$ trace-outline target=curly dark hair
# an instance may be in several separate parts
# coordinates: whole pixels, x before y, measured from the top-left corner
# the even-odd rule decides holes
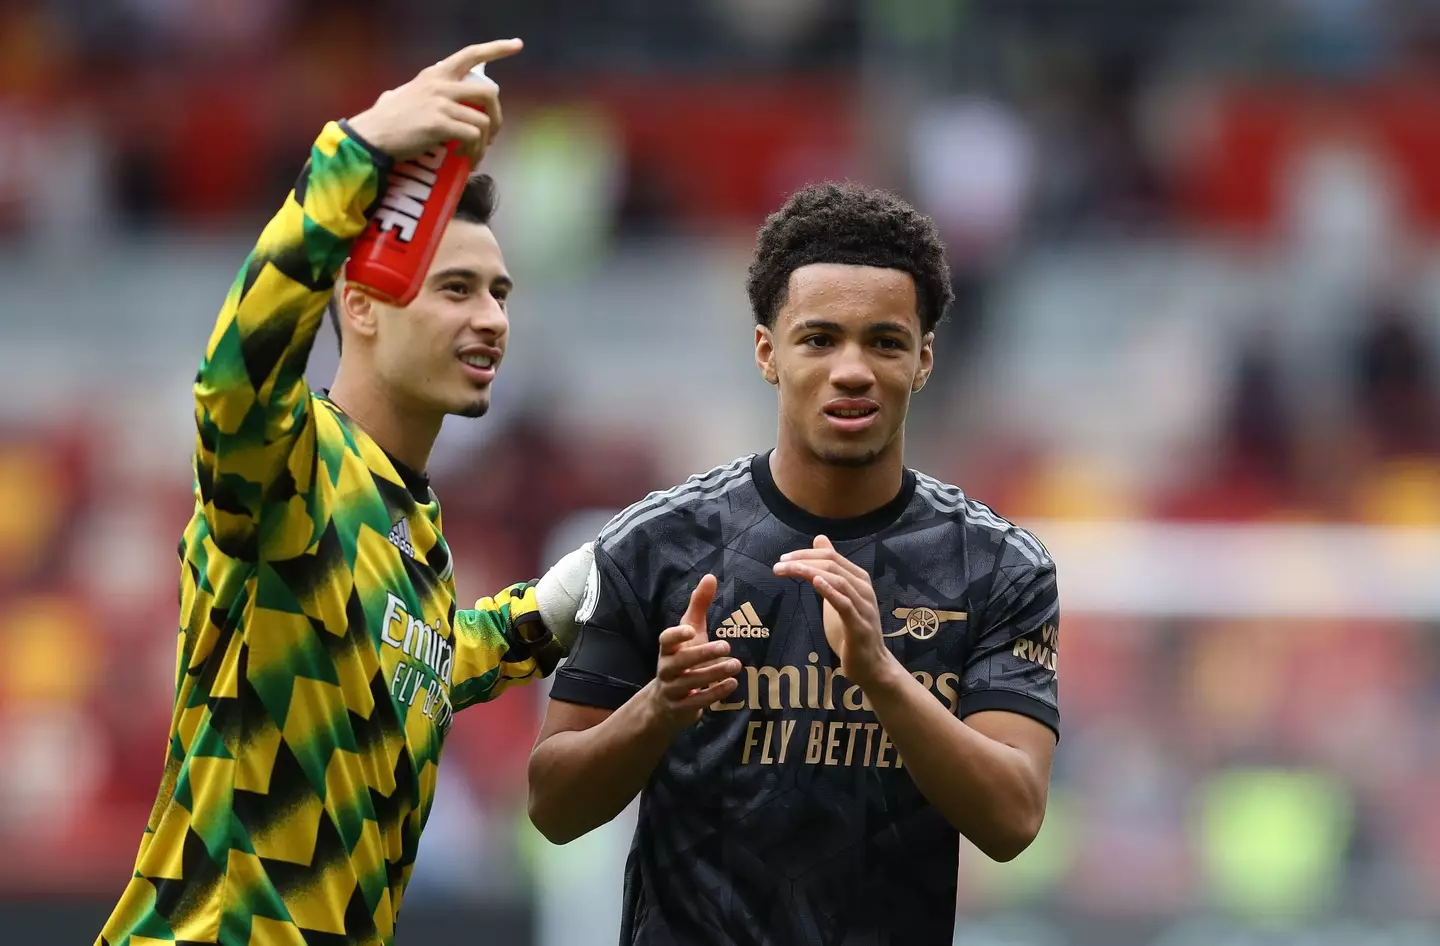
[[[489,174],[472,174],[461,192],[452,219],[483,225],[489,225],[498,205],[498,191],[494,180]],[[338,309],[338,300],[333,294],[327,305],[327,315],[335,334],[338,347],[343,346]]]
[[[748,272],[747,289],[756,323],[771,327],[785,302],[791,272],[811,263],[836,263],[896,269],[910,274],[916,283],[921,331],[929,333],[942,318],[954,297],[944,245],[932,221],[893,193],[849,183],[827,182],[808,186],[794,193],[780,210],[769,216],[758,233],[754,258]]]

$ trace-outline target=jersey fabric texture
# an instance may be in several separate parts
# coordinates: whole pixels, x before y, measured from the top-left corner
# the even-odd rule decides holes
[[[726,639],[743,666],[737,690],[677,736],[640,797],[639,820],[626,870],[621,943],[648,946],[715,944],[950,946],[955,918],[959,834],[921,794],[860,689],[840,676],[823,632],[821,600],[810,584],[773,575],[772,566],[784,552],[809,546],[822,533],[873,578],[887,645],[919,682],[959,717],[991,709],[1026,714],[1059,732],[1056,675],[1059,613],[1054,562],[1036,538],[950,486],[909,470],[894,501],[866,516],[841,520],[815,518],[788,501],[773,483],[767,455],[741,458],[636,504],[615,517],[599,536],[576,651],[556,675],[551,698],[598,707],[618,708],[654,676],[660,631],[679,622],[697,580],[708,571],[720,580],[707,625],[711,639]]]
[[[231,287],[195,382],[195,511],[180,543],[180,612],[174,708],[161,784],[129,883],[97,942],[109,946],[161,943],[246,944],[389,944],[434,792],[441,749],[454,712],[554,669],[562,652],[539,619],[532,582],[514,585],[458,611],[450,552],[442,536],[440,506],[427,482],[397,464],[332,402],[309,389],[302,375],[336,275],[385,186],[390,160],[335,122],[318,139],[295,188],[266,229]]]

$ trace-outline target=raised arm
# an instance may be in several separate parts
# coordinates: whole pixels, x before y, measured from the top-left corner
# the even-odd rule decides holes
[[[478,158],[500,126],[495,85],[460,81],[473,66],[520,51],[518,39],[470,46],[429,67],[349,121],[330,122],[321,132],[294,188],[264,231],[230,288],[193,386],[197,435],[195,468],[198,490],[213,539],[222,551],[236,558],[288,557],[304,550],[312,537],[303,529],[274,529],[271,524],[305,512],[300,498],[309,490],[315,464],[315,432],[311,395],[303,373],[337,274],[383,193],[391,164],[458,139],[472,156]]]
[[[294,188],[262,234],[230,288],[194,383],[197,436],[195,469],[199,492],[215,542],[227,555],[254,560],[260,553],[262,509],[272,504],[280,508],[308,489],[314,462],[314,431],[310,392],[303,373],[336,275],[382,189],[391,159],[362,140],[342,122],[330,122],[321,132]]]

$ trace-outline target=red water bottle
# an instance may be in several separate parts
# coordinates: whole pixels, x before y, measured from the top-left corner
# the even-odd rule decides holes
[[[415,298],[431,264],[443,229],[451,218],[472,169],[470,158],[459,150],[459,142],[452,141],[395,166],[390,170],[386,190],[364,231],[355,241],[345,268],[346,281],[360,285],[385,302],[399,306],[407,305]],[[487,81],[482,63],[470,72],[466,81]]]

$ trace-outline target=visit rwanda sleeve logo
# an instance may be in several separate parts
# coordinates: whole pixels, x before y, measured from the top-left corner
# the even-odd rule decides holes
[[[1032,636],[1028,635],[1017,640],[1012,651],[1013,656],[1036,664],[1048,670],[1058,673],[1058,626],[1047,623],[1040,630],[1040,641],[1035,641]]]

